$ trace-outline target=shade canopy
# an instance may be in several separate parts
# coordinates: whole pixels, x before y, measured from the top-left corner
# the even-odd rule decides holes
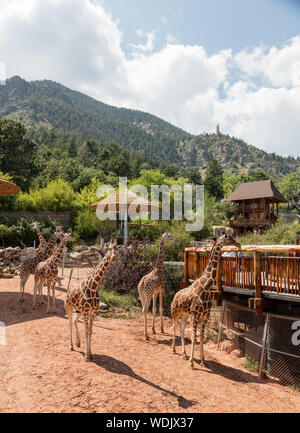
[[[96,203],[90,205],[89,208],[94,210],[99,209],[105,211],[114,210],[118,213],[124,212],[130,205],[130,210],[134,211],[138,213],[146,212],[150,212],[152,210],[158,210],[162,208],[158,205],[153,203],[140,196],[139,196],[127,189],[118,192],[110,195]]]
[[[5,196],[19,193],[21,191],[19,186],[18,186],[11,182],[1,177],[0,178],[0,196]]]

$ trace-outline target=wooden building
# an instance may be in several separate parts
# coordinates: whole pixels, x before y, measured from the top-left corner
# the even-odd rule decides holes
[[[273,224],[275,224],[278,218],[278,204],[287,202],[275,186],[271,180],[266,180],[262,181],[250,182],[240,184],[232,194],[226,200],[235,204],[235,211],[233,219],[229,221],[229,226],[236,232],[238,233],[256,229],[258,230],[266,228]]]

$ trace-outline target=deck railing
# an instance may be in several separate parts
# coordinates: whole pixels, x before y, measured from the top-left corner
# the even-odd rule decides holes
[[[276,246],[244,246],[239,250],[234,247],[225,247],[223,251],[242,251],[247,254],[242,257],[221,257],[219,261],[216,282],[216,292],[220,300],[223,290],[232,288],[239,289],[238,293],[253,294],[257,310],[263,297],[272,297],[274,295],[284,295],[281,297],[290,300],[296,297],[300,302],[300,258],[293,255],[300,255],[300,246],[296,245]],[[187,248],[185,251],[185,275],[181,287],[185,287],[200,276],[204,270],[207,264],[210,250],[203,248]],[[280,253],[280,256],[276,255],[272,253]]]

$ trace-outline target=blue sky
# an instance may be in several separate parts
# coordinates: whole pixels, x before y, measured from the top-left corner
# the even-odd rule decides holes
[[[159,49],[164,45],[167,34],[172,34],[178,43],[189,45],[203,45],[209,54],[229,48],[236,52],[247,47],[255,46],[262,43],[268,46],[274,44],[279,45],[299,33],[300,29],[300,1],[296,0],[152,0],[106,0],[105,3],[115,19],[119,19],[119,26],[123,34],[123,50],[129,55],[131,51],[129,44],[137,42],[136,29],[143,29],[145,33],[156,30],[156,38],[155,49]]]
[[[282,155],[300,156],[300,0],[12,0],[0,0],[0,80],[17,74],[28,80],[51,79],[108,104],[149,112],[193,134],[213,133],[219,123],[221,132],[237,137],[259,148]]]

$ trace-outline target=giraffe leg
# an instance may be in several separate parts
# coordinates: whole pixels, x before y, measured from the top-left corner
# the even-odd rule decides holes
[[[173,334],[172,347],[172,351],[175,355],[176,351],[175,341],[176,339],[176,332],[178,321],[177,317],[173,317]]]
[[[52,281],[52,291],[53,307],[53,313],[56,313],[57,312],[56,307],[55,291],[55,285],[56,281],[54,281],[56,280]]]
[[[155,331],[155,321],[156,311],[157,295],[153,295],[153,321],[152,328],[153,334],[157,333]]]
[[[50,311],[50,284],[51,283],[47,282],[47,296],[48,300],[47,305],[47,315]]]
[[[40,281],[39,288],[39,300],[40,304],[44,304],[43,293],[44,280],[43,279]]]
[[[164,292],[160,292],[160,319],[161,333],[164,333],[163,320],[163,302]]]
[[[75,312],[75,317],[73,321],[75,328],[76,334],[76,338],[75,343],[78,348],[80,347],[80,337],[78,327],[78,321],[80,317],[80,314],[76,313]]]
[[[182,318],[180,326],[181,335],[182,349],[182,354],[184,358],[184,359],[188,359],[188,358],[185,347],[185,341],[184,336],[185,332],[186,320],[185,318]]]
[[[200,354],[201,366],[205,366],[204,353],[203,345],[204,337],[205,323],[202,319],[200,326]]]
[[[87,355],[88,353],[88,358],[89,360],[93,359],[93,357],[91,351],[91,346],[92,332],[93,322],[94,318],[92,317],[89,318],[88,327],[88,350]]]
[[[20,277],[20,293],[19,300],[20,302],[24,302],[24,291],[26,283],[29,277],[29,274],[25,274],[21,276]]]
[[[38,289],[39,283],[39,279],[36,275],[34,281],[33,298],[33,309],[35,309],[36,303],[36,296]]]
[[[70,350],[72,351],[75,349],[73,349],[72,332],[73,316],[73,314],[72,310],[66,310],[68,316],[69,322],[69,338]]]
[[[89,338],[89,318],[84,318],[85,330],[86,343],[85,350],[85,359],[86,361],[90,361],[90,357]]]
[[[194,352],[196,340],[196,335],[197,331],[198,321],[194,316],[193,318],[192,325],[193,331],[192,338],[192,342],[190,358],[190,366],[193,370],[194,368]]]
[[[143,307],[144,321],[144,335],[146,340],[149,340],[149,337],[147,331],[147,315],[151,299],[152,298],[144,300],[146,301]]]

